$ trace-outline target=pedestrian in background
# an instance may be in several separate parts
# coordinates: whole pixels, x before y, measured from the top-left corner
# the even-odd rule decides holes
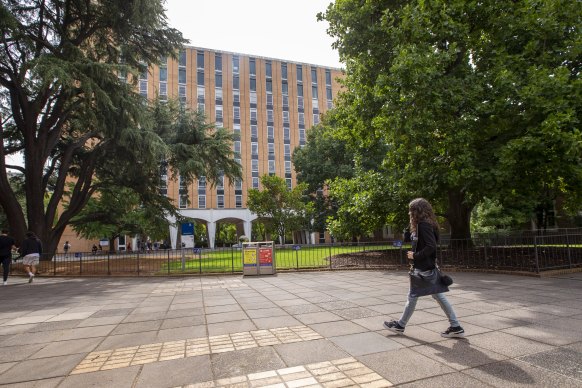
[[[413,250],[407,252],[407,258],[412,261],[412,265],[415,270],[426,271],[432,270],[436,268],[436,259],[437,245],[439,238],[438,224],[431,205],[426,199],[418,198],[410,202],[409,207],[409,215],[412,234],[412,242]],[[453,308],[443,293],[438,293],[432,295],[446,315],[449,321],[450,325],[448,329],[441,333],[442,337],[464,337],[464,330],[460,325],[457,319]],[[396,333],[403,333],[408,322],[415,310],[418,297],[413,296],[409,293],[407,302],[403,313],[398,321],[384,322],[384,326],[389,330]]]
[[[0,259],[2,263],[3,271],[3,286],[7,285],[8,277],[12,260],[12,251],[17,249],[14,237],[8,236],[8,230],[2,229],[0,233]]]
[[[40,256],[42,253],[42,244],[41,242],[34,233],[30,231],[26,233],[26,238],[23,242],[21,248],[21,255],[23,258],[23,265],[25,270],[29,276],[29,283],[32,283],[36,272],[36,266],[39,264]]]

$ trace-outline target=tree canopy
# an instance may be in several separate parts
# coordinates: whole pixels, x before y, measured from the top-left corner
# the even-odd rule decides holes
[[[150,110],[135,88],[140,74],[147,74],[147,67],[166,57],[175,57],[185,41],[180,32],[168,26],[162,0],[71,0],[34,2],[12,0],[0,4],[0,138],[0,204],[17,239],[22,239],[26,230],[32,230],[43,240],[47,252],[54,252],[65,227],[100,188],[113,186],[130,187],[140,194],[142,202],[155,195],[159,182],[160,163],[166,161],[175,165],[183,178],[192,180],[197,174],[236,176],[241,174],[227,159],[228,138],[219,130],[202,142],[199,134],[206,129],[196,118],[184,118],[177,133],[164,132],[163,119],[175,124],[169,107]],[[8,174],[20,172],[24,176],[25,208],[21,206],[15,193],[8,183]],[[6,164],[5,156],[23,154],[24,166]],[[44,195],[50,197],[45,204]]]
[[[337,136],[361,151],[385,144],[389,147],[378,170],[394,189],[378,200],[395,202],[403,206],[416,195],[429,198],[450,225],[453,238],[470,238],[470,218],[473,207],[486,197],[529,213],[546,200],[561,195],[573,204],[582,197],[581,138],[579,127],[582,109],[580,45],[581,3],[564,0],[499,2],[495,1],[434,0],[428,1],[383,1],[337,0],[319,17],[329,22],[329,34],[336,39],[334,44],[346,66],[345,90],[336,103]]]
[[[276,176],[263,175],[260,180],[264,190],[250,189],[248,193],[247,206],[249,210],[256,214],[259,218],[269,219],[280,238],[283,244],[285,240],[286,232],[292,232],[300,229],[305,226],[310,221],[312,205],[304,202],[303,194],[308,186],[305,183],[297,185],[291,189],[288,188],[284,179]]]

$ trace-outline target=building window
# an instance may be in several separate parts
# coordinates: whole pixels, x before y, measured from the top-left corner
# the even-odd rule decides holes
[[[290,144],[284,144],[284,156],[289,157],[287,156],[291,156],[291,153]]]
[[[331,71],[328,69],[325,70],[326,85],[330,86],[332,85],[331,78]]]
[[[270,155],[274,155],[275,153],[275,144],[273,143],[268,143],[268,154]]]
[[[199,195],[198,200],[198,208],[202,209],[206,208],[206,195]]]
[[[222,58],[221,54],[215,54],[215,71],[217,72],[221,72],[222,70]]]
[[[241,125],[239,124],[233,124],[233,132],[239,134],[240,136],[241,129]]]
[[[290,129],[286,127],[285,126],[283,130],[284,134],[284,140],[288,141],[289,139],[290,141]]]
[[[233,73],[239,73],[239,58],[238,56],[234,56],[232,57]]]
[[[291,161],[285,161],[285,173],[291,173]]]
[[[256,142],[251,142],[251,155],[256,156],[258,156],[258,143]]]
[[[234,152],[239,153],[241,152],[241,142],[239,141],[234,141]]]
[[[268,79],[267,81],[266,79],[266,89],[267,93],[272,93],[272,80]]]
[[[204,52],[202,51],[197,51],[197,69],[204,69]]]
[[[305,140],[305,129],[299,129],[299,141],[301,142],[305,142],[306,138]]]
[[[303,109],[304,107],[304,99],[301,95],[300,97],[297,97],[298,105],[298,109]]]
[[[312,109],[318,109],[319,107],[318,101],[317,97],[316,97],[312,99]]]
[[[224,208],[224,195],[217,195],[217,207],[220,208]]]
[[[298,122],[300,125],[304,125],[305,123],[305,114],[303,113],[299,113],[298,116]]]
[[[286,178],[287,189],[288,188],[290,190],[292,190],[292,179],[290,178]]]
[[[272,77],[272,65],[271,61],[266,61],[266,77]]]
[[[254,78],[250,78],[250,91],[252,92],[256,92],[256,79]]]
[[[216,104],[218,105],[222,105],[223,95],[222,88],[216,88],[215,91],[215,96]]]
[[[254,58],[250,58],[249,61],[249,71],[250,75],[256,75],[256,62]]]
[[[186,84],[186,68],[179,68],[178,75],[178,83],[181,84]]]
[[[283,121],[284,123],[288,123],[290,122],[289,117],[289,112],[287,111],[283,111]]]
[[[269,174],[274,174],[275,172],[275,160],[269,160],[268,163],[268,170]]]
[[[159,85],[159,96],[161,101],[166,101],[167,99],[167,83],[165,82],[160,82]]]
[[[242,190],[242,180],[238,179],[236,179],[235,182],[235,190]]]
[[[250,118],[252,121],[256,121],[257,119],[257,109],[255,108],[251,108],[250,111]]]
[[[185,50],[181,50],[179,53],[179,58],[178,63],[179,67],[186,67],[187,63],[187,55]]]
[[[223,84],[222,78],[222,74],[215,74],[215,86],[218,88],[222,88],[222,82]]]
[[[288,107],[289,105],[289,99],[288,95],[283,95],[282,98],[282,103],[283,107]]]
[[[179,197],[179,207],[180,209],[184,209],[188,207],[188,194],[180,194]]]
[[[223,107],[217,105],[215,108],[215,120],[217,123],[223,121]]]
[[[272,126],[268,126],[267,129],[267,135],[268,139],[274,139],[274,127]]]
[[[203,113],[204,113],[205,109],[205,103],[201,102],[200,101],[197,105],[197,108],[198,112]]]
[[[331,87],[327,87],[329,88],[326,88],[326,96],[327,100],[333,100],[332,94],[332,90]]]
[[[252,161],[251,159],[251,171],[254,172],[258,172],[259,170],[259,161],[257,159],[253,159]]]
[[[311,74],[312,84],[317,84],[317,69],[312,67],[311,70]]]
[[[253,104],[257,104],[257,93],[255,92],[250,92],[250,103]]]
[[[297,65],[297,82],[302,82],[303,78],[302,73],[302,65]]]
[[[204,101],[205,97],[205,90],[204,86],[198,86],[197,89],[197,97],[198,101]]]
[[[313,85],[312,88],[312,97],[313,99],[317,99],[318,95],[318,92],[317,85]]]
[[[252,180],[252,188],[255,189],[259,189],[259,178],[257,177],[253,177]]]
[[[256,138],[258,138],[258,126],[256,125],[251,125],[251,137]]]
[[[274,117],[273,110],[267,110],[267,121],[270,122],[274,122]]]
[[[147,69],[139,74],[139,79],[140,95],[146,98],[147,98],[148,92],[148,84],[147,79],[148,75],[147,70]]]
[[[286,81],[283,81],[282,84],[282,94],[284,95],[288,95],[288,85]]]
[[[242,208],[242,195],[236,195],[235,198],[235,207],[238,208]]]
[[[266,96],[266,101],[267,105],[268,105],[272,106],[273,104],[273,95],[271,93],[267,93]]]
[[[281,66],[281,75],[283,80],[286,80],[287,78],[287,65],[286,63],[282,63]]]
[[[235,120],[240,120],[240,107],[233,107],[233,116]]]
[[[199,86],[203,86],[205,83],[204,76],[204,72],[202,71],[198,71],[197,74],[197,83]]]
[[[314,115],[313,113],[313,124],[316,125],[319,123],[319,114],[315,113]]]
[[[233,91],[233,102],[236,103],[240,103],[240,93],[237,89],[237,91]]]
[[[233,90],[239,90],[240,84],[239,86],[240,80],[239,82],[239,77],[240,76],[237,75],[233,76]]]
[[[179,92],[179,98],[182,103],[186,102],[186,85],[180,85],[178,86]]]

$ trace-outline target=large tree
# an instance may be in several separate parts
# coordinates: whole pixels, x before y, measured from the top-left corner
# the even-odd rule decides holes
[[[262,190],[254,189],[250,189],[248,194],[247,205],[248,209],[262,218],[270,222],[280,238],[280,242],[284,244],[286,232],[292,232],[304,228],[311,219],[312,203],[306,203],[303,196],[307,186],[305,183],[299,184],[291,189],[288,188],[284,179],[276,176],[265,175],[261,177]]]
[[[579,200],[582,193],[581,154],[579,127],[582,103],[580,72],[580,28],[581,3],[564,0],[499,2],[454,0],[394,1],[338,0],[319,16],[330,23],[329,34],[337,39],[335,44],[346,67],[345,91],[336,103],[341,138],[362,149],[385,143],[389,146],[381,170],[387,180],[397,183],[398,192],[386,194],[407,200],[417,195],[427,196],[450,223],[453,238],[470,238],[470,217],[472,208],[485,196],[532,209],[547,197],[554,197],[559,193],[570,199]]]
[[[132,187],[146,199],[159,182],[159,165],[162,160],[176,161],[192,153],[197,139],[188,136],[172,135],[176,147],[169,147],[166,141],[170,135],[160,132],[142,97],[134,91],[139,76],[162,57],[175,56],[185,41],[180,32],[167,26],[162,0],[49,0],[45,1],[3,0],[0,6],[0,138],[0,204],[6,214],[15,237],[22,239],[26,230],[32,230],[43,240],[48,252],[54,252],[65,227],[100,187],[116,184]],[[8,182],[9,171],[23,174],[26,208],[22,207]],[[191,179],[199,168],[178,162],[182,175]],[[7,165],[5,156],[23,154],[24,165]]]

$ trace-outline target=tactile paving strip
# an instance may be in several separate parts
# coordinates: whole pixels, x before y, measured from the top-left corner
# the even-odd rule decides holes
[[[78,374],[119,368],[156,362],[211,354],[228,352],[237,350],[320,339],[323,337],[308,327],[304,326],[294,326],[228,334],[224,335],[189,339],[121,348],[117,349],[91,352],[70,374]]]
[[[186,385],[180,388],[218,388],[235,387],[239,388],[250,387],[287,388],[304,387],[360,387],[369,388],[392,387],[391,383],[375,372],[353,358],[341,359],[275,370],[204,382]]]

